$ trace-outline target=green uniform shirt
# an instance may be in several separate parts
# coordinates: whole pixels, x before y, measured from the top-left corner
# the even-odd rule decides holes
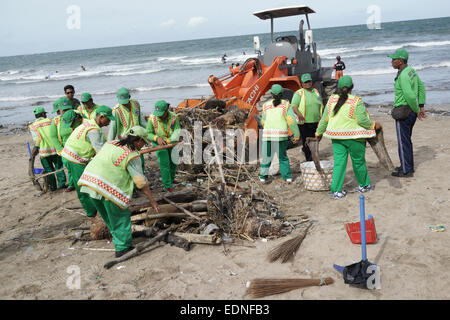
[[[136,158],[131,160],[130,160],[127,166],[127,170],[131,177],[132,178],[139,175],[144,177],[146,180],[146,178],[142,170],[142,163],[140,158]],[[86,193],[92,198],[98,200],[102,200],[103,196],[95,191],[86,186],[81,186],[80,191],[81,192]]]
[[[261,117],[261,122],[263,126],[263,141],[283,141],[289,139],[289,129],[295,138],[299,138],[300,134],[297,123],[295,114],[288,100],[282,100],[280,104],[275,107],[273,104],[274,100],[273,99],[268,101],[263,105],[263,109]]]
[[[424,84],[419,77],[416,71],[410,66],[406,66],[403,70],[398,73],[394,83],[395,98],[393,106],[395,107],[403,105],[409,105],[412,111],[416,113],[420,111],[419,105],[424,105],[426,97]]]
[[[132,105],[130,110],[119,103],[113,110],[113,115],[118,121],[111,121],[107,139],[107,141],[111,141],[118,138],[122,138],[127,135],[130,129],[135,126],[141,126],[146,129],[147,124],[143,115],[141,111],[139,102],[135,100],[131,99],[130,101]]]
[[[163,138],[166,142],[170,143],[177,142],[179,138],[180,132],[180,125],[179,120],[176,114],[170,111],[165,123],[160,118],[155,116],[156,115],[151,115],[147,124],[147,128],[148,139],[156,143],[157,138],[159,137]]]
[[[293,108],[298,108],[300,112],[301,112],[305,119],[305,123],[318,123],[321,118],[321,114],[323,110],[322,98],[316,92],[305,89],[299,89],[294,95],[291,104]],[[305,112],[303,113],[300,107],[303,98],[304,99],[303,103],[305,104]]]
[[[375,121],[370,120],[367,110],[362,100],[359,101],[354,110],[354,114],[356,121],[357,125],[367,130],[373,130],[375,127]],[[316,134],[322,135],[326,131],[329,121],[329,111],[330,105],[333,109],[338,99],[338,95],[333,95],[330,99],[326,106],[324,111],[323,116],[320,121],[317,129]],[[343,117],[347,115],[344,114],[343,106],[342,106],[337,115]],[[354,139],[359,141],[363,141],[366,139]],[[333,99],[335,100],[332,104],[331,101],[329,101]],[[350,136],[349,139],[353,139]]]

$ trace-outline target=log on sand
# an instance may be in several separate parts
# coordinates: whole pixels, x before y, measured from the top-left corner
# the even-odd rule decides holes
[[[376,135],[376,137],[368,139],[367,140],[378,158],[380,162],[383,167],[392,172],[395,168],[391,159],[387,151],[384,140],[383,132],[382,128],[381,130],[377,130]]]
[[[174,202],[179,203],[188,203],[192,201],[196,200],[197,196],[194,189],[189,189],[181,191],[168,193],[166,197]],[[133,212],[139,211],[152,206],[146,197],[144,200],[138,201],[134,201],[130,207],[130,211]],[[165,202],[162,195],[159,197],[155,197],[155,202]]]

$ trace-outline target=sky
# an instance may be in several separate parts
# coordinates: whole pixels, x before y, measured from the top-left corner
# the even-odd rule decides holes
[[[365,24],[372,17],[379,16],[382,24],[384,22],[444,17],[450,16],[450,0],[430,0],[426,1],[412,0],[380,1],[370,0],[350,1],[324,0],[318,1],[236,0],[219,1],[203,0],[180,1],[131,0],[123,1],[100,0],[0,0],[0,56],[4,56],[130,45],[252,34],[270,33],[270,21],[257,19],[252,13],[262,10],[290,6],[307,5],[317,12],[310,17],[313,29],[338,26]],[[283,18],[275,21],[275,31],[288,31],[297,29],[298,18]]]

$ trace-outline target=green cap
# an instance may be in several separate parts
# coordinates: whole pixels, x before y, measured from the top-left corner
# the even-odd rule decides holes
[[[111,120],[114,121],[116,121],[116,119],[112,114],[112,109],[107,106],[103,105],[101,106],[100,106],[96,109],[96,113],[97,115],[101,115],[105,116]]]
[[[73,109],[72,103],[68,98],[64,97],[62,98],[61,98],[59,102],[59,106],[60,110],[68,110]]]
[[[155,102],[155,108],[153,114],[158,117],[161,117],[167,110],[169,106],[169,105],[166,101],[162,100]]]
[[[128,133],[128,135],[136,136],[142,138],[147,144],[151,144],[150,140],[148,140],[147,131],[146,129],[140,126],[133,126]]]
[[[124,88],[120,88],[117,92],[117,94],[118,102],[121,104],[126,104],[129,102],[130,98],[130,94],[128,89]]]
[[[59,108],[60,104],[60,102],[62,98],[60,98],[56,100],[53,104],[53,113],[56,113]]]
[[[62,117],[63,121],[63,126],[66,128],[72,127],[71,126],[73,122],[79,115],[73,109],[71,110],[66,111]]]
[[[60,110],[66,110],[73,109],[72,102],[68,98],[64,97],[63,97],[59,99],[58,106]]]
[[[90,93],[86,92],[84,93],[82,93],[81,98],[81,102],[86,103],[84,102],[88,102],[91,98],[92,100],[92,97]]]
[[[346,87],[350,88],[353,84],[352,79],[350,76],[342,76],[338,81],[338,85],[340,89]]]
[[[269,91],[272,94],[277,96],[278,95],[282,93],[283,91],[283,90],[282,86],[278,84],[274,84]]]
[[[308,73],[306,73],[302,75],[301,78],[301,82],[303,83],[308,81],[312,81],[312,78],[310,74]]]
[[[407,51],[403,49],[399,49],[392,55],[388,55],[389,58],[394,59],[399,59],[408,60],[409,55]]]
[[[46,113],[45,109],[42,107],[36,107],[33,111],[35,115],[41,114],[42,113]]]

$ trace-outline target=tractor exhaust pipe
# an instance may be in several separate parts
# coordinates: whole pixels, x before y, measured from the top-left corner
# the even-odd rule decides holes
[[[301,51],[304,51],[305,49],[305,41],[303,31],[304,20],[302,19],[300,22],[299,29],[299,33],[300,47]]]

